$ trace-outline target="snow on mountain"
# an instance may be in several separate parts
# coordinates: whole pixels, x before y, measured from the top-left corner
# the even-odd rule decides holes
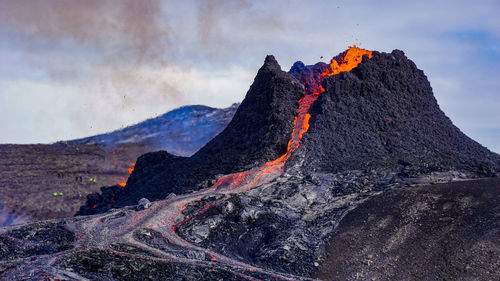
[[[229,107],[222,109],[199,105],[188,106],[184,106],[166,113],[158,117],[152,118],[134,125],[108,133],[98,135],[70,141],[67,143],[74,144],[94,144],[108,146],[112,146],[117,144],[130,143],[144,144],[155,147],[158,150],[166,150],[170,153],[181,156],[190,156],[215,136],[221,132],[231,120],[239,104],[236,103]]]

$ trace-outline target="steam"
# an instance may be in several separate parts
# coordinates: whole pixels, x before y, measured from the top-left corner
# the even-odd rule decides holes
[[[244,0],[214,0],[212,1],[198,1],[197,5],[198,37],[202,48],[205,52],[212,53],[220,53],[227,54],[229,50],[237,53],[241,52],[241,48],[233,49],[233,41],[247,41],[249,38],[256,39],[263,36],[275,35],[283,31],[287,26],[284,21],[280,12],[267,5],[260,7],[252,5],[252,1]]]
[[[79,136],[106,131],[162,113],[171,108],[192,102],[193,94],[186,92],[183,84],[194,84],[190,73],[197,73],[198,61],[227,64],[234,63],[241,52],[241,37],[252,38],[268,31],[278,31],[281,27],[278,15],[271,9],[263,10],[247,0],[234,0],[195,1],[186,5],[182,1],[148,0],[0,0],[0,38],[7,38],[12,49],[18,49],[23,62],[37,71],[47,73],[50,79],[44,87],[72,90],[68,95],[62,94],[52,104],[60,108],[59,112],[69,111],[65,116],[51,117],[56,124],[62,117],[71,123],[71,130],[77,131]],[[196,102],[202,103],[217,93],[207,92],[202,100]],[[39,95],[33,94],[33,107],[39,106],[35,99],[44,99]],[[175,10],[180,7],[189,13],[182,16]],[[233,97],[245,93],[232,93]],[[242,91],[249,85],[243,85]]]
[[[51,0],[47,1],[35,0],[0,0],[0,24],[7,29],[28,36],[28,40],[37,41],[41,40],[54,41],[74,40],[78,44],[92,48],[103,54],[107,61],[124,59],[135,64],[161,59],[169,40],[169,29],[165,19],[162,14],[162,1],[156,0],[87,0],[83,1],[75,0]]]
[[[223,31],[219,20],[226,15],[230,15],[242,11],[246,11],[250,10],[251,6],[249,2],[244,0],[233,1],[229,0],[217,0],[215,1],[200,1],[198,4],[198,34],[201,45],[205,48],[212,48],[219,47],[222,40],[223,42]]]
[[[14,39],[28,49],[24,54],[27,61],[38,62],[51,78],[52,83],[61,84],[77,82],[78,94],[71,97],[62,97],[60,101],[70,108],[74,108],[67,117],[71,119],[73,126],[83,132],[88,131],[92,117],[88,113],[110,112],[105,118],[117,124],[121,116],[111,116],[118,110],[130,114],[136,108],[140,108],[144,111],[154,105],[179,102],[180,95],[178,90],[160,75],[173,59],[168,56],[171,45],[171,31],[166,17],[163,12],[164,1],[156,0],[46,0],[0,0],[0,32],[12,34]],[[52,53],[46,51],[47,45],[54,49]]]

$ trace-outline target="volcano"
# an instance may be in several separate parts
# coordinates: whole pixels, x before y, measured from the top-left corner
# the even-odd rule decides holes
[[[309,172],[313,171],[336,172],[346,170],[379,168],[383,167],[395,169],[405,166],[428,172],[455,170],[488,176],[498,175],[499,157],[462,133],[440,109],[433,95],[432,89],[423,71],[418,69],[414,63],[406,57],[402,51],[397,50],[389,54],[374,52],[372,59],[366,60],[350,72],[344,72],[325,80],[323,85],[325,91],[311,109],[310,129],[303,139],[303,144],[294,156],[303,163],[303,169]],[[291,70],[300,77],[304,67],[297,63]],[[315,65],[312,70],[322,66]]]
[[[500,196],[500,180],[492,179],[467,185],[462,180],[499,176],[500,156],[489,151],[460,132],[439,108],[426,77],[400,50],[384,53],[352,47],[327,62],[309,66],[297,61],[289,72],[283,71],[273,56],[267,56],[247,94],[227,127],[191,157],[176,156],[165,151],[143,154],[138,160],[125,186],[102,187],[102,194],[91,194],[77,217],[0,229],[0,275],[12,279],[26,279],[35,276],[71,280],[86,279],[101,280],[309,280],[313,278],[354,280],[376,276],[388,281],[402,275],[409,279],[451,279],[461,276],[455,268],[462,268],[478,279],[494,279],[499,273],[499,265],[488,261],[500,259],[500,247],[495,239],[499,232],[498,204],[490,203]],[[444,250],[435,255],[429,255],[440,244],[445,244]],[[480,250],[490,246],[487,261]],[[422,264],[439,264],[437,268],[421,268]],[[367,244],[356,240],[357,236],[366,238]],[[415,259],[401,257],[416,252]],[[356,259],[347,262],[350,253]],[[486,204],[488,211],[479,207]]]
[[[171,193],[177,194],[210,186],[222,175],[245,171],[285,155],[293,129],[295,117],[300,115],[299,103],[303,96],[311,110],[303,113],[309,130],[296,153],[286,156],[291,158],[289,163],[283,160],[284,170],[296,165],[301,174],[332,173],[353,170],[385,169],[398,172],[402,177],[412,178],[435,172],[453,172],[466,173],[469,177],[498,175],[500,162],[499,157],[461,132],[440,109],[425,74],[399,50],[388,53],[370,52],[354,47],[332,59],[331,64],[321,63],[307,67],[301,62],[295,63],[289,72],[284,72],[272,55],[267,57],[242,103],[226,128],[191,157],[176,157],[164,151],[147,154],[138,159],[137,164],[124,189],[113,187],[103,188],[103,195],[91,195],[86,205],[81,208],[79,214],[92,214],[137,203],[143,197],[153,200],[163,199]]]

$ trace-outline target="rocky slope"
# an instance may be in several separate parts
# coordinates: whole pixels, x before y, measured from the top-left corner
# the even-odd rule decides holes
[[[98,192],[100,186],[109,186],[124,182],[129,175],[128,170],[140,155],[161,149],[168,149],[171,153],[179,155],[191,155],[224,129],[236,111],[238,104],[225,109],[217,109],[204,106],[185,106],[160,116],[123,129],[106,134],[72,141],[63,141],[53,144],[13,145],[0,145],[0,191],[0,226],[24,222],[72,216],[84,203],[87,195]]]
[[[227,128],[192,157],[179,157],[165,152],[149,153],[140,157],[125,189],[103,188],[104,194],[91,195],[80,214],[101,214],[10,227],[0,229],[0,276],[6,279],[31,280],[39,278],[73,280],[222,280],[272,280],[355,279],[377,276],[382,280],[391,280],[399,270],[407,280],[414,277],[467,278],[448,264],[479,266],[474,276],[481,280],[498,275],[498,265],[480,260],[485,246],[492,245],[491,257],[497,254],[500,219],[497,215],[498,180],[468,184],[415,187],[419,185],[463,180],[497,174],[498,157],[460,134],[452,134],[449,145],[467,151],[443,155],[433,151],[446,141],[437,134],[436,143],[429,142],[430,154],[421,146],[407,158],[401,158],[413,142],[401,139],[397,145],[389,142],[383,152],[375,140],[384,136],[383,121],[386,112],[366,119],[369,137],[365,139],[356,127],[351,128],[354,137],[345,135],[359,151],[347,146],[346,154],[332,160],[327,154],[336,150],[337,138],[349,131],[334,128],[340,121],[354,119],[344,125],[361,126],[356,120],[366,120],[341,100],[331,103],[334,91],[353,104],[345,87],[353,85],[352,95],[360,99],[363,89],[377,83],[376,93],[395,97],[387,99],[402,124],[396,130],[410,133],[414,120],[427,115],[405,112],[407,101],[397,97],[420,94],[427,88],[424,77],[399,50],[390,54],[374,52],[349,73],[323,77],[319,74],[332,67],[324,64],[308,67],[298,64],[299,72],[284,73],[272,57],[267,57],[247,95]],[[434,121],[436,128],[455,128],[442,115],[430,92],[423,108],[431,108],[432,116],[425,120]],[[296,108],[303,103],[302,96],[318,90],[322,84],[324,89],[309,112],[311,117]],[[368,96],[356,110],[376,114],[380,99]],[[356,224],[357,219],[374,215],[367,223],[382,223],[388,215],[394,218],[386,224],[387,234],[378,228]],[[290,161],[280,162],[290,152],[289,138],[302,132],[305,140],[291,155]],[[353,247],[346,247],[352,255],[337,259],[334,253],[347,236]],[[459,252],[462,248],[473,249],[475,254],[446,259],[442,253]],[[419,246],[414,265],[401,256],[410,254],[415,240]],[[377,267],[363,267],[365,246],[369,248],[368,259],[376,259]],[[382,85],[385,77],[406,86],[389,90]],[[334,59],[342,65],[349,59],[348,50]],[[387,252],[377,241],[393,241]],[[318,122],[327,116],[336,117],[322,127]],[[433,255],[436,243],[443,244],[445,250]],[[365,76],[356,72],[366,65],[370,69]],[[475,249],[470,242],[478,237],[483,240]],[[436,264],[438,269],[429,272],[426,264]],[[359,156],[363,163],[355,163],[351,154]],[[316,138],[308,138],[307,125]],[[459,211],[447,212],[453,206],[460,206]],[[363,237],[371,243],[365,245],[358,237]],[[335,109],[335,114],[329,115],[324,110]],[[379,68],[390,70],[384,77]],[[448,216],[457,223],[445,223]],[[492,207],[483,213],[482,205]],[[415,97],[417,110],[421,100]],[[218,176],[221,172],[234,174]],[[435,260],[423,261],[426,256]]]
[[[186,158],[169,157],[164,152],[142,156],[123,191],[113,187],[103,188],[103,196],[92,196],[78,214],[92,214],[105,211],[111,207],[119,207],[134,204],[143,196],[153,201],[164,198],[171,193],[177,193],[205,187],[219,175],[238,172],[260,165],[283,154],[291,132],[298,99],[307,91],[318,87],[319,79],[325,90],[311,108],[310,128],[300,146],[284,168],[299,167],[293,170],[304,175],[318,173],[334,173],[349,170],[385,169],[415,175],[422,173],[456,171],[468,173],[472,176],[499,176],[500,156],[488,150],[462,133],[439,108],[426,77],[401,51],[396,50],[389,54],[374,52],[372,60],[367,58],[357,67],[350,71],[322,79],[320,75],[328,65],[323,62],[312,66],[306,66],[299,62],[292,67],[290,74],[282,71],[274,58],[268,57],[241,105],[227,128],[192,157]]]
[[[276,158],[286,152],[287,144],[292,130],[294,117],[297,111],[298,101],[302,96],[304,89],[302,84],[291,75],[283,71],[272,56],[268,56],[259,71],[245,98],[242,102],[228,126],[218,135],[191,157],[184,158],[171,156],[166,152],[159,152],[143,155],[138,160],[134,171],[130,177],[124,190],[114,187],[103,188],[103,196],[96,195],[90,196],[86,205],[81,209],[80,214],[91,214],[101,212],[113,207],[120,207],[133,204],[143,197],[153,200],[163,199],[170,193],[182,193],[187,190],[199,189],[208,185],[217,175],[238,172],[254,167]]]
[[[365,280],[369,279],[386,280],[497,280],[500,272],[500,188],[500,179],[493,179],[459,182],[429,186],[392,190],[366,201],[344,217],[329,242],[327,259],[315,276],[324,280]]]
[[[151,147],[151,151],[165,150],[172,154],[182,156],[191,156],[225,128],[232,118],[239,104],[235,103],[231,107],[220,109],[200,105],[184,106],[154,118],[149,119],[134,125],[108,133],[75,140],[68,141],[69,144],[93,144],[108,147],[113,147],[120,144],[133,144]]]

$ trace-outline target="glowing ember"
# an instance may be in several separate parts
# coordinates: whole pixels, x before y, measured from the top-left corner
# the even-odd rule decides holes
[[[130,175],[133,171],[135,166],[135,163],[132,162],[131,164],[131,168],[127,168],[127,170],[129,173]]]

